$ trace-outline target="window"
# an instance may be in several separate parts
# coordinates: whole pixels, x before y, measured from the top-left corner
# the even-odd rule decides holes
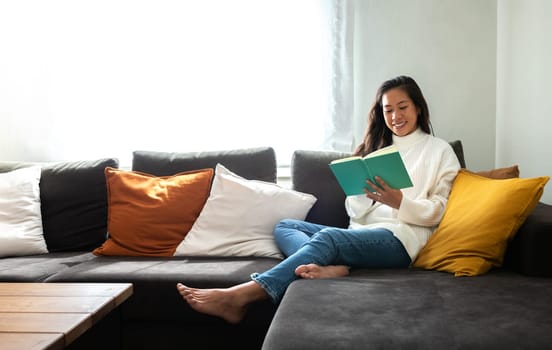
[[[0,60],[0,114],[5,125],[0,132],[0,156],[5,159],[40,161],[111,157],[119,157],[122,167],[130,164],[132,151],[140,149],[179,152],[269,146],[275,147],[280,165],[288,164],[295,149],[314,149],[324,147],[332,136],[332,115],[336,111],[335,89],[336,84],[335,11],[340,1],[303,0],[167,1],[102,0],[98,1],[35,1],[4,2],[0,5],[0,44],[4,50]]]

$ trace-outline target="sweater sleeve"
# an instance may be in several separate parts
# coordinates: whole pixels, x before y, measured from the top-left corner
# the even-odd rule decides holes
[[[398,211],[398,219],[406,223],[422,226],[430,227],[438,225],[443,215],[452,186],[454,180],[460,167],[458,160],[454,152],[451,148],[445,148],[436,163],[437,166],[433,174],[425,174],[432,178],[427,193],[427,197],[423,198],[409,198],[404,195]]]

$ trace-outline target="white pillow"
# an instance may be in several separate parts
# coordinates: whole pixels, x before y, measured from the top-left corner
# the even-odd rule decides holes
[[[245,179],[233,173],[220,164],[217,164],[210,194],[198,218],[184,239],[177,248],[174,255],[197,256],[255,256],[284,258],[274,242],[273,233],[274,226],[282,219],[289,218],[304,220],[317,198],[310,194],[303,193],[284,188],[274,183]]]
[[[37,254],[48,253],[43,234],[39,185],[41,174],[41,168],[37,166],[14,170],[10,172],[0,174],[0,257],[30,255]]]

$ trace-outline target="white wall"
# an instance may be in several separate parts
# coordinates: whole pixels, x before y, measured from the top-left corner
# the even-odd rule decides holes
[[[552,105],[550,101],[552,89],[552,40],[549,35],[552,31],[552,1],[542,0],[499,0],[498,4],[497,91],[496,166],[504,166],[519,164],[521,177],[552,176]],[[552,205],[552,184],[548,183],[541,201]]]
[[[496,0],[490,0],[356,0],[355,5],[356,16],[355,21],[355,126],[356,144],[361,141],[366,124],[366,117],[377,88],[383,81],[398,75],[410,75],[418,82],[428,102],[432,121],[436,135],[446,140],[462,139],[468,168],[475,170],[491,169],[495,162],[496,44]]]

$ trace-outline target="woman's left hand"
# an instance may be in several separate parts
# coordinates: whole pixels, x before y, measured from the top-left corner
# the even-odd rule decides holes
[[[377,183],[376,184],[369,180],[366,180],[366,183],[372,188],[377,190],[374,193],[367,188],[364,189],[367,197],[373,200],[387,205],[395,209],[399,209],[402,199],[403,195],[400,190],[390,188],[380,177],[376,176],[375,179]]]

